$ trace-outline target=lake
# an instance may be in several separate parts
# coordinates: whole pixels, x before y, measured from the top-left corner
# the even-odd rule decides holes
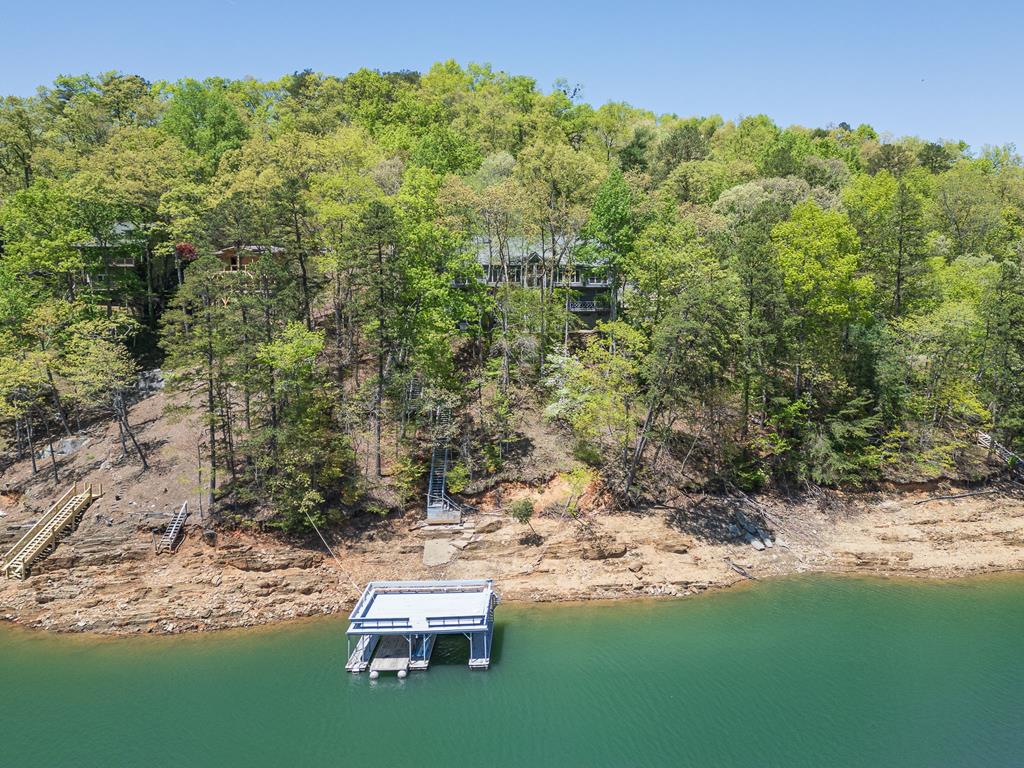
[[[563,766],[1024,766],[1024,577],[1009,576],[938,583],[823,577],[784,579],[683,600],[573,605],[499,605],[494,664],[488,672],[472,672],[465,666],[466,642],[451,637],[438,647],[431,669],[402,680],[345,674],[345,621],[334,617],[269,629],[185,637],[110,639],[53,636],[0,626],[0,763],[11,766],[178,766]]]

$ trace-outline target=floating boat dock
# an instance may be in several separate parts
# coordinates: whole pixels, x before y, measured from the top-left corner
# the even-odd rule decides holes
[[[389,581],[369,582],[349,617],[350,625],[347,631],[348,653],[347,670],[357,674],[369,669],[371,678],[375,678],[382,672],[395,672],[402,678],[411,670],[427,670],[437,636],[443,634],[464,634],[470,642],[469,668],[486,670],[490,665],[494,625],[494,609],[499,600],[491,579],[483,580]]]

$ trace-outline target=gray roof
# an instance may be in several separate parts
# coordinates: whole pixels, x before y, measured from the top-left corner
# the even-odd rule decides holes
[[[410,632],[443,634],[464,632],[488,628],[492,620],[490,610],[496,598],[491,579],[469,579],[465,580],[399,581],[375,581],[368,584],[350,615],[349,635],[366,634],[406,634]]]
[[[534,260],[540,259],[544,251],[540,242],[521,237],[512,237],[507,240],[508,256],[508,263],[513,266]],[[498,253],[498,243],[485,237],[478,237],[473,239],[475,243],[477,262],[483,266],[500,264],[500,257]],[[586,262],[576,261],[575,263],[582,265],[597,265],[601,261],[589,258]]]
[[[110,232],[111,240],[105,245],[110,246],[118,246],[128,244],[136,244],[141,239],[145,237],[145,232],[131,222],[116,222],[111,228]],[[99,247],[99,242],[94,238],[76,244],[77,247],[83,247],[88,248]]]
[[[285,249],[278,246],[250,245],[243,245],[239,246],[229,245],[215,252],[218,256],[223,254],[233,248],[236,252],[243,252],[259,254],[269,253],[276,254],[284,252]]]

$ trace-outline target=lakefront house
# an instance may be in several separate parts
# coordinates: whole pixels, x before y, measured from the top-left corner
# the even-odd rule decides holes
[[[554,267],[542,257],[543,249],[541,245],[520,239],[510,239],[505,248],[507,255],[503,260],[495,244],[487,240],[478,241],[477,260],[482,270],[481,281],[490,286],[498,286],[507,281],[512,284],[528,288],[540,288],[545,286],[547,280],[551,280],[554,288],[567,289],[566,307],[569,311],[593,320],[606,318],[610,314],[612,284],[606,265],[595,259],[566,258]]]
[[[284,249],[277,246],[251,245],[231,245],[216,251],[214,255],[223,262],[226,271],[245,271],[264,254],[277,254],[282,253]]]

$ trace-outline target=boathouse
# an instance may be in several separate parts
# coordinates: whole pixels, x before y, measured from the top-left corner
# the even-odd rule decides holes
[[[347,670],[356,674],[369,669],[371,678],[375,678],[382,672],[395,672],[405,678],[408,670],[427,670],[437,636],[444,634],[463,634],[469,641],[469,668],[486,670],[490,665],[494,625],[494,609],[499,600],[491,579],[481,580],[377,581],[368,583],[349,617],[350,625],[347,631],[348,655]]]

